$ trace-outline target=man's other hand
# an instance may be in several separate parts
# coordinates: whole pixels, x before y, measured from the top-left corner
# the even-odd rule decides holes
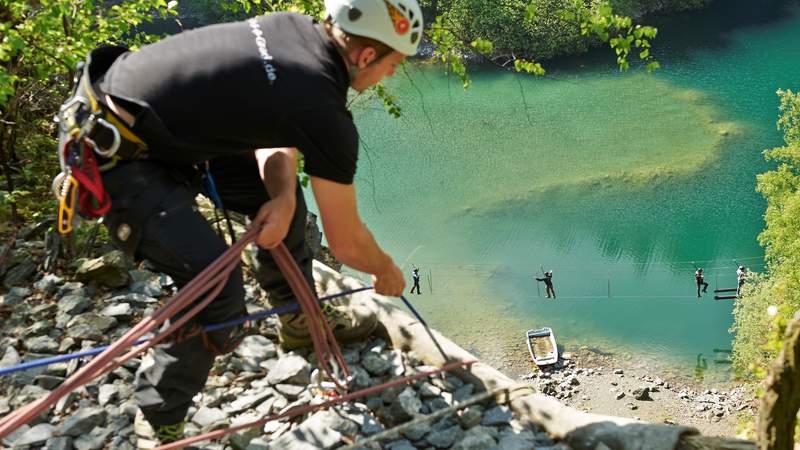
[[[271,249],[275,247],[284,240],[288,233],[289,229],[295,211],[296,203],[296,198],[292,195],[286,195],[271,200],[262,205],[256,217],[257,222],[265,221],[256,240],[258,246],[265,249]]]

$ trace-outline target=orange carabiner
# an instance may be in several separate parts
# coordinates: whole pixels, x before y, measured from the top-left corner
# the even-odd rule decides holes
[[[61,194],[59,198],[58,223],[58,232],[63,235],[67,235],[73,231],[73,224],[78,188],[78,181],[71,175],[67,175],[64,181]]]

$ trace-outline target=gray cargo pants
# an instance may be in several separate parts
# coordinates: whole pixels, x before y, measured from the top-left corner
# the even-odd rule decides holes
[[[158,270],[171,276],[180,289],[226,250],[227,246],[198,211],[194,197],[199,191],[199,172],[193,169],[178,170],[154,161],[123,162],[103,175],[104,184],[112,199],[112,207],[105,217],[105,221],[114,242],[128,253],[149,261]],[[139,368],[136,379],[136,399],[147,420],[154,426],[174,424],[183,420],[194,396],[204,387],[216,355],[203,345],[202,336],[196,336],[181,342],[158,345],[154,350],[154,365]],[[249,154],[216,159],[210,163],[218,191],[226,208],[253,217],[263,203],[269,199],[259,175],[254,156]],[[239,318],[246,314],[242,273],[238,267],[230,276],[220,295],[187,325],[216,323]],[[298,182],[296,210],[285,243],[313,290],[312,257],[305,241],[306,205]],[[295,302],[290,288],[268,252],[258,249],[258,282],[269,294],[273,307]],[[232,329],[223,329],[206,334],[207,339],[217,348],[228,348]]]

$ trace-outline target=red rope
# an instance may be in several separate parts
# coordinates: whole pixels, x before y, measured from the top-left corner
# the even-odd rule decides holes
[[[114,369],[133,357],[152,347],[182,327],[217,297],[227,281],[230,273],[238,265],[241,250],[255,239],[263,223],[254,223],[240,239],[191,281],[172,299],[148,317],[139,322],[102,353],[66,380],[56,389],[45,396],[13,412],[0,420],[0,439],[5,437],[43,412],[71,391]],[[304,315],[319,364],[325,373],[343,392],[347,391],[349,371],[335,337],[302,273],[283,243],[270,251],[293,291]],[[440,369],[395,380],[357,392],[343,395],[321,404],[295,407],[284,413],[251,423],[195,437],[160,447],[161,450],[180,448],[193,442],[220,437],[244,429],[260,425],[269,421],[295,416],[381,391],[387,388],[456,368],[473,364],[475,360],[447,365]],[[147,342],[134,347],[136,341],[190,305],[204,293],[205,297],[163,331],[157,334]],[[337,376],[336,365],[340,368],[345,376],[343,380]]]
[[[332,400],[317,404],[310,404],[294,407],[285,412],[252,422],[191,437],[155,448],[154,450],[169,450],[180,449],[197,442],[219,438],[245,429],[261,426],[271,421],[294,417],[358,398],[368,396],[382,391],[386,389],[423,378],[452,370],[456,368],[470,366],[478,361],[472,360],[453,363],[443,366],[442,368],[397,379],[338,397]]]
[[[285,246],[281,245],[271,251],[273,256],[293,291],[302,311],[306,318],[306,322],[319,364],[325,373],[343,393],[347,391],[347,381],[350,375],[348,368],[337,342],[329,325],[322,313],[316,298],[299,268]],[[336,364],[344,373],[344,380],[340,380],[332,363]]]
[[[245,235],[191,281],[170,301],[133,327],[107,349],[66,380],[56,389],[45,396],[11,413],[0,420],[0,440],[42,413],[68,393],[104,374],[153,345],[153,340],[160,341],[176,328],[190,319],[215,298],[230,273],[238,263],[242,249],[257,236],[262,224],[256,223],[248,230]],[[139,339],[191,304],[197,297],[210,290],[209,294],[199,303],[166,330],[147,343],[138,346],[125,353]]]

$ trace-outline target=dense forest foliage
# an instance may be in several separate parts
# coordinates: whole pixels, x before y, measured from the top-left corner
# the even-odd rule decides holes
[[[767,272],[751,279],[743,298],[738,301],[735,311],[735,323],[734,360],[741,374],[761,379],[765,375],[769,361],[776,356],[783,342],[784,329],[789,321],[800,308],[800,94],[782,90],[777,92],[780,98],[780,117],[776,125],[783,133],[785,146],[765,151],[766,158],[780,163],[778,168],[758,176],[757,188],[768,201],[765,216],[766,227],[759,237],[761,244],[765,247],[768,266]]]
[[[0,165],[0,219],[7,232],[13,225],[40,218],[50,212],[50,181],[57,171],[55,144],[56,127],[52,120],[61,102],[68,96],[77,63],[82,60],[90,49],[101,43],[128,45],[133,48],[160,38],[141,30],[159,28],[143,25],[157,21],[174,21],[179,24],[190,17],[201,18],[200,23],[241,18],[246,16],[287,10],[322,17],[323,0],[196,0],[182,4],[176,1],[156,0],[105,1],[44,0],[39,2],[20,0],[0,0]],[[434,58],[443,64],[444,69],[459,76],[466,87],[469,83],[463,58],[474,53],[495,59],[496,38],[501,47],[508,45],[502,39],[515,33],[514,27],[521,24],[538,29],[539,24],[558,19],[561,29],[571,29],[568,40],[542,34],[551,51],[540,55],[534,46],[524,51],[525,55],[504,56],[504,65],[519,72],[541,75],[545,69],[533,58],[578,50],[593,42],[607,42],[616,54],[620,68],[627,69],[630,51],[646,64],[649,71],[658,67],[649,52],[649,40],[656,36],[655,28],[637,25],[629,17],[616,14],[609,3],[589,4],[567,0],[535,0],[527,4],[516,0],[501,8],[493,8],[494,2],[475,2],[471,7],[468,0],[426,2],[427,39]],[[466,16],[480,17],[466,8],[490,8],[498,24],[506,23],[500,33],[461,28]],[[375,92],[390,114],[400,114],[395,98],[379,85]]]
[[[585,21],[574,19],[589,14],[603,4],[595,1],[549,0],[504,0],[500,1],[482,0],[422,0],[433,16],[441,14],[453,33],[468,41],[476,39],[487,39],[493,42],[499,55],[518,55],[536,59],[546,59],[565,54],[585,51],[589,46],[599,44],[600,38],[586,39],[583,30]],[[618,0],[607,3],[618,14],[638,19],[646,14],[661,11],[675,11],[702,7],[711,0]],[[532,12],[532,17],[526,16]]]

